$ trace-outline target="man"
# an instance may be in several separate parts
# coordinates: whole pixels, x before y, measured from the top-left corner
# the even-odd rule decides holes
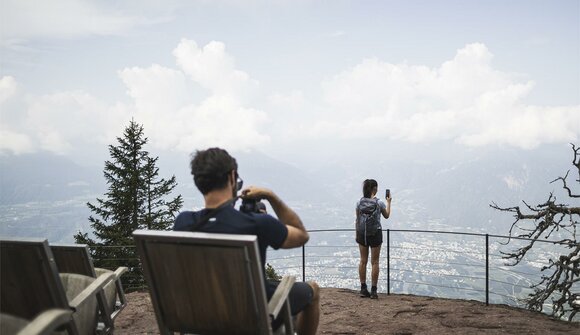
[[[179,231],[198,231],[214,233],[241,234],[256,235],[264,274],[266,261],[266,250],[269,246],[275,249],[282,248],[286,249],[300,247],[308,241],[309,235],[305,229],[299,216],[282,201],[275,193],[268,189],[251,186],[242,191],[242,198],[268,201],[279,219],[266,214],[254,213],[243,213],[234,209],[233,204],[242,185],[242,181],[238,176],[236,160],[224,150],[219,148],[211,148],[203,151],[197,151],[190,164],[191,170],[195,184],[204,197],[205,208],[197,212],[186,211],[179,214],[175,221],[174,230]],[[314,282],[305,283],[296,282],[290,292],[290,302],[293,315],[297,315],[296,330],[299,334],[315,334],[319,320],[319,286]],[[276,282],[266,281],[266,292],[269,301],[277,286]],[[274,327],[278,326],[280,322],[276,320]]]

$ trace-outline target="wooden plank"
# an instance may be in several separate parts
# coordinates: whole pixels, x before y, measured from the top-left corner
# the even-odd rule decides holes
[[[169,331],[195,333],[230,334],[269,334],[269,319],[266,308],[265,292],[260,260],[257,248],[257,240],[255,236],[177,232],[163,232],[137,231],[134,235],[141,258],[160,327]]]

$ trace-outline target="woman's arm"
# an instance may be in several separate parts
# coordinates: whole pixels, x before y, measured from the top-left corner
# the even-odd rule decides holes
[[[390,197],[386,198],[387,204],[385,209],[384,207],[381,211],[382,214],[385,219],[388,219],[391,213],[391,201],[392,199],[390,195],[388,196]]]

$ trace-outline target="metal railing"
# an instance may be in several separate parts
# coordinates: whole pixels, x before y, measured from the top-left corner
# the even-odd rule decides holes
[[[493,291],[490,286],[491,282],[498,285],[511,286],[514,291],[530,290],[531,283],[539,282],[540,272],[538,268],[534,270],[520,271],[516,268],[496,266],[494,269],[517,276],[529,284],[525,285],[495,278],[490,276],[490,258],[502,259],[502,255],[490,252],[490,239],[533,241],[532,239],[499,235],[461,232],[403,229],[387,229],[383,231],[384,241],[381,252],[386,252],[386,257],[381,259],[386,262],[386,266],[382,266],[380,270],[386,270],[386,278],[379,279],[386,282],[387,295],[393,292],[393,284],[408,285],[419,285],[434,288],[459,290],[469,292],[460,298],[464,299],[471,298],[470,294],[485,294],[485,304],[490,304],[490,294],[497,296],[502,299],[512,299],[516,305],[519,298],[514,298],[514,294],[508,295]],[[325,275],[315,273],[317,269],[346,269],[352,272],[346,276],[352,280],[358,279],[356,263],[359,259],[358,248],[354,243],[354,235],[345,240],[352,241],[352,246],[347,242],[336,245],[312,245],[312,237],[310,245],[301,247],[301,254],[295,254],[300,250],[293,249],[293,254],[281,257],[269,257],[268,262],[277,262],[274,267],[276,271],[297,275],[301,272],[302,280],[306,282],[307,274],[314,280],[320,281]],[[416,234],[423,236],[430,234],[449,236],[461,236],[482,239],[478,244],[482,247],[482,251],[472,250],[455,250],[438,246],[432,243],[433,239],[425,239],[426,243],[422,244],[415,238],[409,242],[397,235],[407,236]],[[404,278],[397,279],[396,274],[426,274],[414,268],[406,269],[400,266],[392,266],[395,262],[417,263],[420,267],[427,263],[440,266],[439,271],[432,271],[427,275],[432,276],[449,277],[456,286],[450,284],[421,281],[410,282]],[[467,263],[463,261],[435,260],[420,256],[425,252],[437,252],[475,258],[477,262]],[[343,251],[350,250],[350,255],[321,255],[314,252],[307,253],[307,249],[315,250],[316,248],[339,249]],[[307,231],[313,236],[328,233],[354,233],[356,229],[319,229]],[[468,267],[477,269],[464,274],[458,273],[449,273],[449,266],[463,269]],[[484,290],[477,285],[467,286],[458,286],[466,280],[484,281]],[[306,260],[311,259],[333,259],[332,264],[316,264]],[[413,257],[394,256],[395,252],[408,250],[413,253]],[[536,242],[567,245],[569,244],[556,241],[537,240]],[[143,289],[147,287],[138,285],[127,288],[129,291]],[[479,270],[486,272],[483,277],[473,273]],[[119,267],[127,260],[116,259]],[[397,241],[413,245],[395,245]],[[419,290],[408,292],[414,294],[422,294]],[[296,264],[298,259],[302,262],[300,266]],[[464,238],[458,243],[466,243]],[[344,275],[336,278],[346,279]],[[126,248],[135,246],[121,246]],[[309,274],[307,269],[311,269]]]
[[[455,289],[460,289],[466,291],[485,293],[485,304],[490,304],[490,294],[513,300],[517,303],[519,297],[493,292],[490,287],[490,283],[513,286],[515,291],[521,291],[526,289],[530,289],[530,285],[521,285],[497,279],[490,278],[490,258],[495,257],[505,262],[503,255],[493,254],[490,251],[490,239],[531,241],[534,239],[519,237],[513,237],[501,235],[461,232],[404,229],[387,229],[382,232],[386,238],[383,245],[383,253],[386,248],[386,278],[387,294],[391,294],[392,282],[406,283],[410,283],[403,280],[398,280],[393,277],[392,271],[418,273],[413,269],[394,268],[392,265],[392,260],[401,260],[434,264],[455,265],[463,267],[480,267],[485,270],[485,277],[479,277],[472,275],[463,275],[446,274],[443,276],[455,278],[483,280],[485,284],[485,289],[481,290],[476,287],[452,287],[434,283],[424,282],[416,282],[412,284]],[[393,233],[406,235],[411,234],[435,234],[469,236],[482,239],[481,243],[484,249],[484,252],[458,251],[448,250],[439,248],[439,250],[448,253],[471,254],[485,258],[481,265],[475,264],[456,263],[447,261],[442,262],[434,260],[428,260],[420,258],[407,258],[393,257],[392,251],[398,249],[413,249],[413,248],[393,246]],[[535,282],[532,276],[538,276],[536,282],[539,282],[540,270],[537,268],[537,273],[517,271],[515,268],[496,267],[500,270],[506,272],[512,272],[526,280],[529,283]],[[308,246],[303,246],[301,257],[302,264],[301,268],[302,272],[302,280],[306,282],[307,268],[308,248],[313,248]],[[309,230],[310,234],[345,232],[355,233],[355,229],[320,229],[318,230]],[[536,242],[568,246],[571,244],[557,241],[536,240]],[[356,257],[356,255],[351,257],[347,256],[317,256],[315,257],[349,258]],[[437,248],[415,248],[415,250],[428,251],[438,250]],[[310,265],[311,268],[324,267],[324,265]],[[296,267],[289,266],[285,269],[291,269]],[[339,248],[340,246],[326,246]],[[356,270],[356,267],[350,266]],[[354,242],[354,234],[352,239]]]

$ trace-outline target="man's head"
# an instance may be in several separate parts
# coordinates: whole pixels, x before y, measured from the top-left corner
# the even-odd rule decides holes
[[[230,181],[236,182],[237,172],[237,161],[224,150],[219,148],[211,148],[206,150],[197,151],[190,162],[191,174],[193,175],[195,184],[202,194],[206,195],[209,192],[222,189],[226,187]]]

